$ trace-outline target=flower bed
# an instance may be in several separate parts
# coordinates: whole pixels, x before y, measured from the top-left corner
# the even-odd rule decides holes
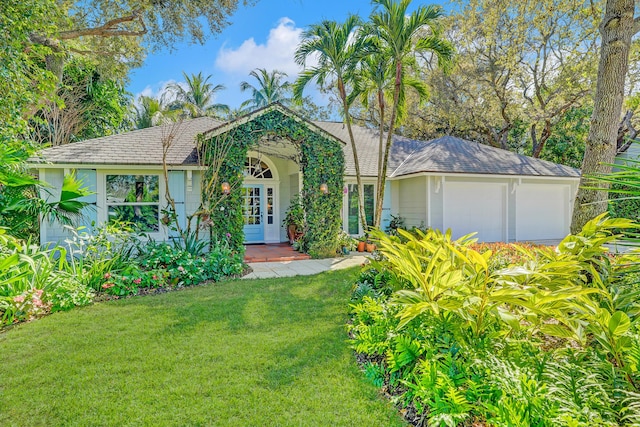
[[[131,230],[121,225],[108,225],[93,236],[73,230],[74,237],[68,240],[66,246],[43,250],[11,237],[0,229],[0,327],[36,318],[53,312],[90,304],[96,297],[100,300],[145,294],[191,286],[207,281],[217,281],[242,274],[244,267],[242,254],[232,251],[225,242],[218,243],[208,252],[202,251],[205,245],[200,245],[200,251],[193,253],[180,245],[132,240]]]
[[[602,216],[586,225],[581,234],[568,236],[555,248],[528,245],[474,244],[467,240],[452,241],[438,232],[430,231],[413,235],[400,231],[404,242],[381,235],[377,236],[382,259],[364,270],[354,287],[349,334],[366,377],[392,398],[406,418],[415,425],[456,426],[595,426],[637,425],[640,421],[640,336],[637,319],[640,312],[639,252],[612,257],[606,245],[615,240],[614,230],[635,227],[629,221],[608,219]]]

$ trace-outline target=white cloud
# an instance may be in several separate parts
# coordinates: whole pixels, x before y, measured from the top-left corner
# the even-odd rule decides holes
[[[142,91],[135,94],[134,99],[136,104],[140,96],[144,96],[157,98],[159,96],[164,95],[164,103],[169,103],[174,99],[171,93],[167,91],[167,86],[177,84],[187,90],[187,86],[184,81],[178,82],[172,79],[171,80],[161,81],[153,85],[147,85]]]
[[[269,71],[275,69],[286,72],[293,79],[301,69],[294,61],[294,53],[301,39],[302,29],[295,26],[295,22],[287,17],[279,19],[278,25],[270,30],[269,35],[265,44],[258,44],[253,37],[246,40],[236,49],[223,46],[220,50],[215,62],[215,66],[224,72],[247,76],[250,71],[256,68],[264,68]]]

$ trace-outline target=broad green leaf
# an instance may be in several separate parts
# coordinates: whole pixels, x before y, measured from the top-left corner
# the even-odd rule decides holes
[[[540,327],[540,331],[545,334],[551,336],[561,338],[571,339],[575,337],[574,333],[568,329],[560,325],[554,324],[545,324]]]
[[[623,335],[630,329],[631,323],[629,318],[626,313],[620,311],[616,311],[610,318],[608,323],[608,327],[610,334],[614,337],[618,337]]]

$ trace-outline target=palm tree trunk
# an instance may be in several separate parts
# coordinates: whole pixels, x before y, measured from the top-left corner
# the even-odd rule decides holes
[[[382,171],[378,171],[380,182],[378,193],[377,207],[376,211],[379,211],[381,216],[384,194],[384,188],[386,184],[386,177],[389,155],[393,140],[393,136],[397,114],[399,100],[399,96],[401,88],[402,66],[400,62],[396,62],[396,72],[394,92],[392,109],[383,160]]]
[[[602,42],[593,112],[582,167],[582,175],[578,192],[575,200],[571,228],[572,233],[578,232],[591,219],[607,210],[608,183],[594,182],[591,176],[611,173],[611,164],[615,159],[617,144],[617,134],[623,101],[625,78],[628,68],[628,62],[631,40],[634,33],[634,0],[608,0],[604,18],[600,26]],[[582,186],[596,187],[598,189],[587,189]]]
[[[365,233],[368,231],[368,226],[366,220],[366,215],[364,207],[364,190],[360,170],[360,166],[354,137],[351,125],[351,118],[349,112],[349,107],[347,101],[346,93],[342,79],[338,79],[338,86],[343,105],[345,121],[349,136],[354,160],[358,190],[358,201],[360,222]]]
[[[374,217],[374,228],[380,228],[381,219],[384,194],[384,188],[386,181],[382,173],[384,160],[385,159],[383,151],[385,109],[384,96],[384,92],[380,91],[378,93],[378,101],[380,113],[379,138],[378,164],[377,173],[378,171],[376,198],[376,205]]]

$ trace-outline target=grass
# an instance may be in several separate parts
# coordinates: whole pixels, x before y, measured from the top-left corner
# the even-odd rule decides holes
[[[203,286],[167,294],[107,302],[50,316],[12,329],[0,335],[0,426],[128,426],[404,426],[393,406],[379,396],[358,370],[346,340],[345,325],[350,280],[355,275],[352,269],[312,276],[281,279],[239,280]]]

